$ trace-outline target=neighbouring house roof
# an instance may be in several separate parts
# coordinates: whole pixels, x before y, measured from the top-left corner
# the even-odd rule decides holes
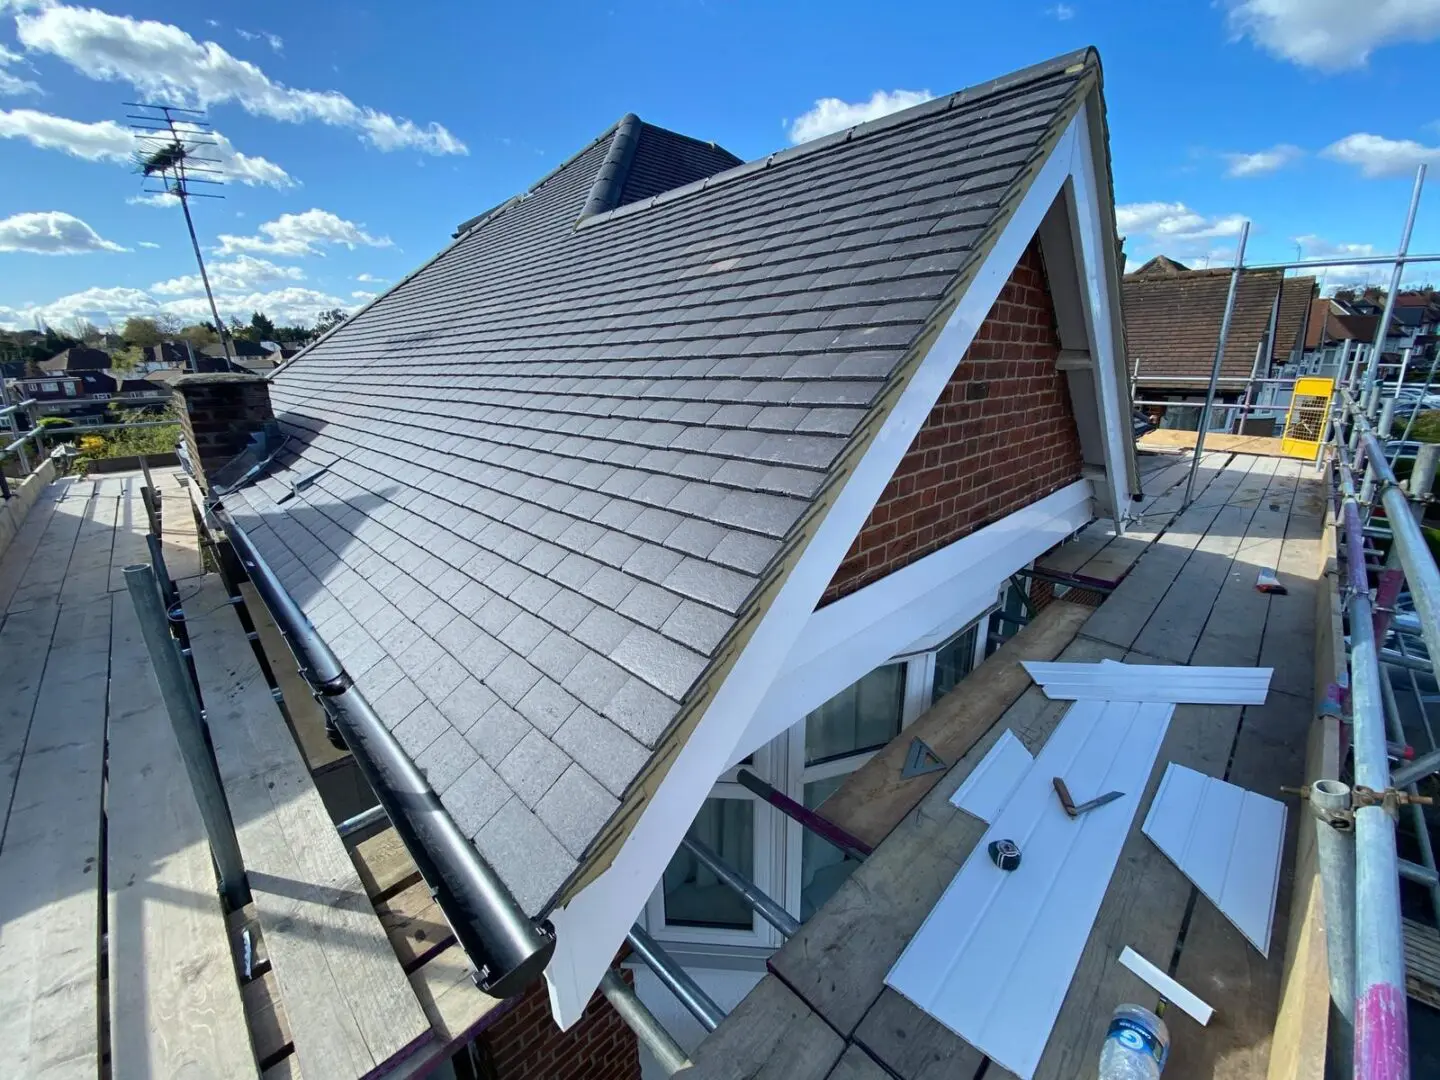
[[[66,349],[39,364],[42,371],[52,374],[56,374],[69,371],[92,370],[99,370],[109,367],[111,360],[109,354],[102,350],[82,345]]]
[[[1311,310],[1306,328],[1305,345],[1306,350],[1318,348],[1325,343],[1354,339],[1366,342],[1373,341],[1379,317],[1371,315],[1355,315],[1345,312],[1340,305],[1328,298],[1314,298],[1311,303]]]
[[[1054,146],[1099,80],[1099,57],[1088,49],[770,157],[739,165],[727,152],[627,117],[527,192],[471,222],[446,250],[278,371],[269,383],[276,414],[292,443],[271,474],[223,500],[429,779],[446,808],[530,914],[546,913],[616,849],[644,808],[648,782],[664,775],[778,589]]]
[[[1164,255],[1156,255],[1131,273],[1136,277],[1167,277],[1190,272],[1190,267],[1171,259]]]
[[[230,342],[231,350],[230,355],[236,358],[261,358],[267,356],[270,350],[260,343],[246,339],[231,337]],[[223,344],[217,343],[203,346],[197,351],[207,356],[222,359],[227,355]]]
[[[1125,276],[1121,285],[1128,351],[1132,367],[1138,359],[1138,384],[1200,387],[1196,381],[1211,374],[1232,271],[1228,269],[1190,270],[1146,270],[1159,260],[1153,260],[1139,271]],[[1284,279],[1281,271],[1242,271],[1221,371],[1222,379],[1248,379],[1254,369],[1257,347],[1269,341],[1272,359],[1286,358],[1299,338],[1305,320],[1304,299],[1314,291],[1314,278]],[[1276,323],[1277,301],[1281,314]]]
[[[1271,359],[1276,362],[1285,362],[1298,350],[1303,349],[1312,302],[1318,293],[1317,278],[1306,276],[1285,277],[1281,288],[1271,355]]]

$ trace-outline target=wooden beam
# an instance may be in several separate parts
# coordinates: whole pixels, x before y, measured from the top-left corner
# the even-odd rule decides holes
[[[116,1080],[192,1074],[214,1077],[255,1077],[256,1067],[205,830],[128,595],[115,598],[111,654],[109,741],[110,751],[107,796],[108,926],[111,1068]]]
[[[181,581],[197,576],[203,571],[195,514],[187,488],[180,483],[167,483],[166,479],[175,480],[173,474],[160,474],[156,479],[161,499],[161,526],[162,554],[172,580]]]
[[[960,759],[1032,683],[1020,662],[1024,660],[1053,660],[1072,640],[1094,609],[1061,601],[1048,605],[1032,622],[969,674],[954,690],[905,729],[866,764],[848,776],[842,786],[822,804],[821,815],[875,848],[946,774],[939,771],[907,779],[900,775],[913,739],[920,738],[948,765]]]
[[[430,1028],[272,697],[226,592],[215,575],[193,582],[186,606],[194,657],[221,775],[234,817],[254,900],[285,1006],[302,1072],[308,1076],[361,1077],[412,1051],[430,1037]]]

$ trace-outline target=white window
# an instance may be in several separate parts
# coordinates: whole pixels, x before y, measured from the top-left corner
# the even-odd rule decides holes
[[[111,397],[110,393],[99,392],[90,395],[92,399],[99,400],[107,400]]]
[[[39,384],[39,388],[41,392],[50,393],[58,392],[58,383],[54,381],[44,381]]]
[[[66,381],[64,388],[66,395],[72,397],[76,395],[76,384],[72,381]]]

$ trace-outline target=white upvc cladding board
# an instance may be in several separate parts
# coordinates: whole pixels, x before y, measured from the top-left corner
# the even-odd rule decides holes
[[[982,1052],[1024,1080],[1033,1076],[1100,906],[1173,712],[1169,703],[1079,702],[1073,705],[887,977],[886,983]],[[1054,793],[1052,779],[1060,775],[1078,801],[1112,790],[1124,792],[1123,797],[1074,819],[1067,817]],[[1021,849],[1021,865],[1012,872],[1001,871],[989,860],[988,843],[1011,838]]]
[[[1168,766],[1142,830],[1246,938],[1263,956],[1267,956],[1277,895],[1287,807],[1283,803],[1173,763]]]
[[[1091,700],[1250,705],[1264,704],[1274,669],[1264,668],[1128,664],[1115,662],[1073,663],[1023,661],[1023,666],[1051,700]]]
[[[951,797],[951,804],[988,824],[995,820],[1033,763],[1033,756],[1008,728]]]

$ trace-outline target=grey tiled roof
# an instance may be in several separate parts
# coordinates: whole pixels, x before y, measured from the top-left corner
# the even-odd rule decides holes
[[[878,402],[932,321],[943,316],[1097,72],[1093,53],[1078,53],[836,136],[598,213],[590,198],[622,122],[523,196],[490,213],[432,261],[279,372],[271,381],[271,400],[296,450],[227,504],[484,855],[530,913],[541,913],[619,831],[651,761],[669,761],[667,738],[714,688],[703,676],[733,636],[752,621],[760,584],[786,571],[842,454],[864,445],[882,418]],[[675,147],[713,167],[714,148],[641,130],[639,148]],[[648,191],[665,185],[664,169],[626,178],[608,168],[604,183]],[[670,182],[696,166],[689,158],[674,165]],[[292,481],[324,469],[292,495]]]

